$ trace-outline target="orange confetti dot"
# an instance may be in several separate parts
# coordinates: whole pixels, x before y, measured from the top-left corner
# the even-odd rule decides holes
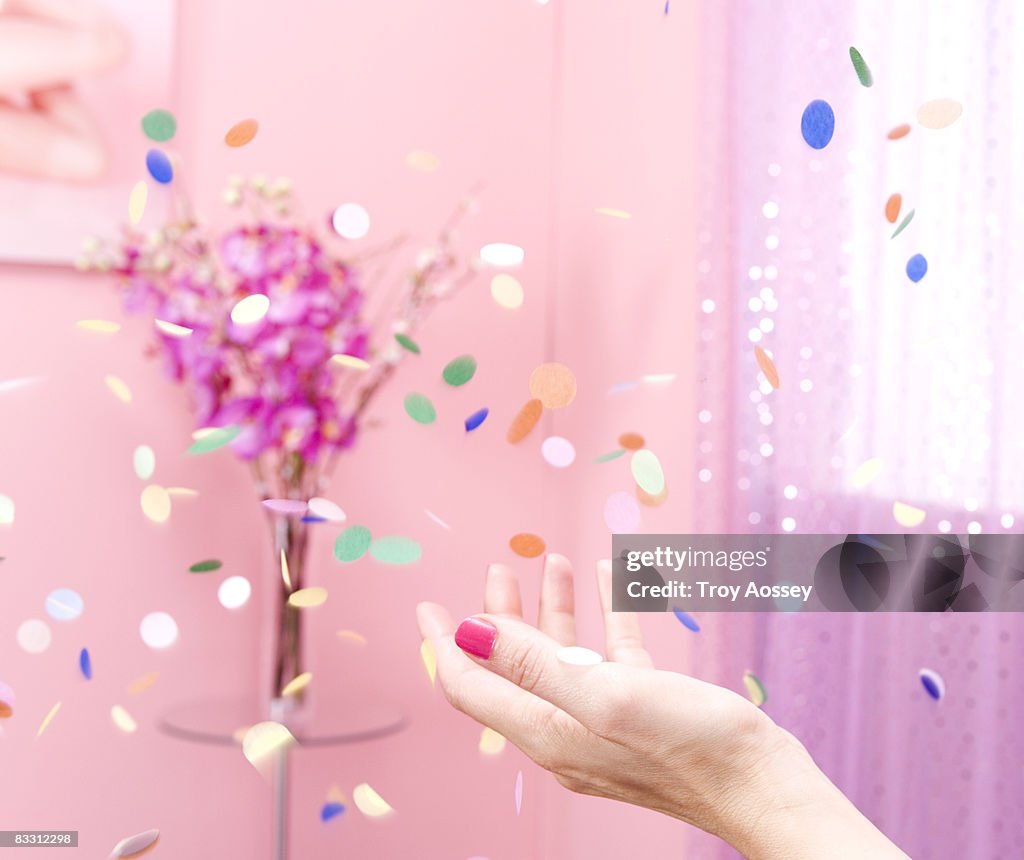
[[[902,124],[896,127],[895,127],[888,132],[887,136],[889,140],[896,140],[904,137],[910,133],[912,127],[908,124]]]
[[[760,346],[755,346],[755,353],[757,361],[761,370],[774,389],[780,388],[780,379],[776,368],[772,360],[764,350]]]
[[[531,394],[540,400],[545,408],[555,409],[567,406],[574,399],[577,389],[577,384],[575,376],[569,368],[557,362],[552,362],[541,365],[535,369],[531,375],[529,385]]]
[[[661,505],[667,500],[668,494],[668,487],[667,485],[656,495],[649,494],[637,485],[635,491],[637,499],[640,503],[650,507],[656,507]]]
[[[645,440],[642,435],[635,433],[624,433],[618,438],[619,446],[627,450],[638,450],[645,447]]]
[[[543,411],[543,405],[540,399],[534,399],[530,400],[522,407],[510,426],[507,435],[507,441],[512,444],[516,444],[528,436],[538,422]]]
[[[513,536],[509,541],[509,545],[513,552],[520,556],[527,558],[533,558],[539,556],[545,551],[546,547],[544,540],[535,534],[527,533],[520,533]]]
[[[902,198],[900,194],[896,193],[889,197],[885,207],[885,214],[889,223],[895,223],[900,213],[902,202]]]
[[[258,130],[258,122],[254,119],[246,119],[237,123],[229,129],[225,136],[224,140],[227,145],[231,147],[241,147],[246,145],[253,140]]]

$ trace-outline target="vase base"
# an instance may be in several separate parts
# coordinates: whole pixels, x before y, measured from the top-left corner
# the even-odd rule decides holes
[[[344,702],[318,699],[293,710],[281,711],[281,699],[273,703],[259,703],[255,697],[228,697],[199,699],[174,705],[165,711],[159,719],[159,727],[165,734],[194,742],[218,745],[240,745],[245,729],[257,723],[273,719],[286,725],[299,744],[305,746],[329,746],[374,739],[400,731],[406,724],[405,714],[396,704],[360,691]]]

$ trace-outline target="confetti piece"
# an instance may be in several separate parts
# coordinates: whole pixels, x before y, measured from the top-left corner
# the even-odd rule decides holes
[[[668,497],[668,486],[666,485],[659,494],[653,495],[648,493],[638,486],[635,488],[636,498],[641,504],[652,507],[657,507],[664,503]]]
[[[332,216],[332,226],[335,232],[344,239],[354,240],[364,237],[370,229],[370,218],[366,209],[358,204],[352,203],[346,203],[337,207]]]
[[[619,445],[624,449],[633,451],[641,449],[645,446],[645,440],[642,435],[635,433],[622,433],[618,440]]]
[[[148,480],[154,473],[156,465],[155,453],[151,447],[147,445],[141,445],[136,448],[133,455],[133,465],[136,476],[143,480]]]
[[[289,730],[278,722],[270,721],[264,721],[249,727],[245,732],[242,743],[243,754],[252,765],[258,768],[266,762],[270,757],[283,752],[295,743],[295,739]]]
[[[906,273],[908,277],[912,282],[917,283],[926,275],[928,268],[927,259],[921,254],[916,254],[909,259],[906,265]]]
[[[631,458],[631,471],[636,484],[646,492],[653,496],[660,494],[665,486],[665,478],[660,462],[655,454],[648,449],[641,449],[634,452]]]
[[[861,54],[856,48],[851,46],[849,50],[850,58],[859,81],[863,87],[871,87],[873,83],[873,78],[870,70],[863,58]]]
[[[115,704],[111,710],[111,717],[116,727],[121,731],[127,734],[134,733],[138,727],[134,719],[122,706]]]
[[[534,398],[527,402],[518,412],[509,428],[506,438],[509,443],[516,444],[526,438],[537,424],[543,412],[543,405],[540,399]]]
[[[149,150],[146,156],[146,166],[149,173],[154,180],[161,184],[167,184],[172,181],[174,171],[170,160],[166,154],[160,150],[155,148]]]
[[[157,845],[159,838],[159,830],[152,829],[126,838],[120,841],[112,851],[111,858],[125,858],[141,856]]]
[[[440,161],[439,157],[427,151],[421,150],[413,150],[407,154],[405,160],[407,165],[412,168],[424,172],[433,172],[439,169],[440,165]]]
[[[505,749],[507,742],[506,738],[502,735],[489,727],[484,727],[481,734],[479,742],[479,751],[485,755],[494,756],[499,754]]]
[[[523,774],[522,770],[518,770],[516,778],[514,792],[514,797],[517,817],[520,815],[522,803],[523,785]]]
[[[424,639],[421,643],[420,650],[420,655],[431,684],[435,683],[437,668],[437,658],[436,651],[432,642],[428,639]]]
[[[59,700],[47,714],[42,721],[37,731],[37,738],[41,736],[55,717],[61,706],[61,702]]]
[[[82,648],[79,657],[79,667],[83,677],[87,680],[92,680],[93,674],[91,658],[90,654],[87,648]]]
[[[619,393],[623,391],[629,390],[638,386],[640,382],[634,380],[618,383],[617,383],[610,387],[607,392],[609,395]]]
[[[894,518],[898,524],[904,527],[911,528],[918,526],[926,519],[926,511],[899,501],[893,503],[892,513]]]
[[[288,599],[289,605],[294,608],[299,609],[315,608],[321,606],[326,602],[328,595],[327,589],[319,586],[313,586],[300,589],[291,593]]]
[[[424,509],[424,513],[432,520],[440,526],[445,529],[450,530],[451,526],[446,522],[428,509]]]
[[[152,484],[146,486],[142,491],[140,497],[140,505],[145,516],[154,523],[162,524],[169,519],[171,512],[171,499],[165,488],[159,485]]]
[[[431,401],[423,394],[413,392],[406,395],[404,402],[404,407],[408,416],[418,423],[424,425],[431,425],[436,419],[436,411]]]
[[[132,394],[130,389],[125,382],[118,377],[108,374],[105,378],[105,383],[110,391],[123,403],[128,404],[132,402]]]
[[[485,407],[475,412],[464,420],[464,424],[466,432],[470,432],[478,428],[485,421],[489,414],[489,409]]]
[[[251,584],[246,577],[235,575],[225,579],[218,588],[218,601],[225,608],[231,610],[240,608],[247,604],[251,596],[252,590]]]
[[[159,672],[150,672],[132,682],[128,689],[131,695],[138,695],[147,690],[155,683],[159,676]]]
[[[746,688],[748,697],[752,703],[761,708],[767,700],[767,693],[765,687],[758,677],[748,670],[743,674],[743,682]]]
[[[41,654],[49,648],[52,638],[50,628],[44,621],[37,619],[28,619],[20,625],[16,633],[16,639],[20,647],[29,654]]]
[[[681,609],[677,608],[672,608],[675,616],[683,626],[695,633],[700,632],[700,627],[697,621],[690,615]]]
[[[894,193],[888,199],[885,208],[885,216],[889,223],[895,223],[901,210],[902,198],[900,194]]]
[[[35,377],[28,377],[11,379],[0,382],[0,394],[6,393],[24,388],[43,381],[46,377],[37,376]]]
[[[176,642],[178,637],[178,627],[173,617],[162,610],[145,615],[140,623],[140,635],[144,643],[155,650],[162,650],[168,648]]]
[[[624,220],[628,220],[632,218],[632,214],[627,211],[621,209],[601,207],[596,209],[597,214],[599,214],[613,218]]]
[[[166,142],[174,137],[177,126],[175,117],[168,111],[161,109],[155,109],[150,111],[142,117],[141,124],[144,134],[150,139],[157,142]]]
[[[826,101],[818,99],[810,102],[804,110],[801,120],[801,133],[806,143],[811,147],[817,150],[824,149],[832,139],[835,127],[835,119],[833,109]]]
[[[276,513],[287,515],[300,515],[305,513],[308,508],[308,503],[302,500],[288,499],[266,499],[262,501],[263,506]]]
[[[912,129],[911,125],[907,124],[902,124],[895,127],[888,132],[887,137],[890,140],[898,140],[908,135]]]
[[[14,692],[8,685],[0,682],[0,719],[7,719],[13,716],[16,699]]]
[[[403,333],[396,333],[394,337],[397,343],[409,352],[418,355],[421,353],[421,349],[413,340]]]
[[[602,655],[597,652],[587,648],[579,646],[567,646],[559,649],[556,656],[560,661],[569,665],[578,666],[592,666],[604,662]]]
[[[594,458],[593,463],[599,463],[608,462],[623,456],[626,452],[623,448],[605,453]]]
[[[78,320],[75,326],[83,330],[104,334],[110,334],[117,333],[120,329],[120,325],[114,321],[95,319]]]
[[[927,668],[922,668],[919,672],[919,678],[925,690],[931,698],[937,701],[941,700],[945,695],[946,690],[944,680],[938,672]]]
[[[491,279],[490,289],[493,300],[501,307],[511,310],[519,309],[524,303],[524,292],[521,283],[514,277],[505,273],[498,273]]]
[[[237,425],[229,425],[224,427],[211,428],[194,442],[189,448],[187,453],[191,455],[197,455],[211,452],[227,445],[235,439],[241,431],[241,427]]]
[[[45,608],[48,615],[55,620],[64,621],[74,620],[81,616],[84,608],[84,602],[80,594],[70,588],[59,588],[49,593],[45,601]]]
[[[367,643],[366,637],[359,633],[352,630],[345,629],[337,631],[336,635],[340,638],[355,642],[356,644],[363,645]]]
[[[470,355],[464,355],[456,358],[447,364],[443,370],[442,375],[445,382],[454,387],[462,386],[472,379],[477,369],[476,359]]]
[[[508,243],[491,243],[482,247],[480,251],[480,258],[486,264],[497,267],[517,267],[523,263],[525,256],[524,250],[519,246]]]
[[[372,538],[371,531],[366,527],[359,525],[353,525],[342,531],[336,539],[334,547],[334,555],[337,560],[343,562],[353,562],[363,557],[370,548]]]
[[[542,538],[534,534],[528,533],[519,533],[510,538],[509,545],[512,551],[521,557],[532,558],[539,556],[545,551],[546,545]]]
[[[380,562],[395,565],[402,565],[414,563],[421,558],[422,550],[420,546],[415,540],[402,536],[392,535],[377,538],[372,541],[369,550],[371,557]]]
[[[562,408],[570,404],[575,397],[577,390],[577,381],[571,370],[565,366],[559,363],[552,362],[541,365],[534,370],[530,377],[529,386],[531,395],[540,401],[545,408],[552,409]]]
[[[911,210],[904,218],[895,231],[891,234],[890,239],[894,239],[910,224],[914,217],[916,210]]]
[[[168,336],[178,338],[188,337],[193,333],[193,329],[184,326],[159,319],[154,319],[154,323],[157,329],[162,333]]]
[[[247,119],[239,122],[232,126],[225,135],[224,142],[230,147],[236,148],[244,146],[251,142],[255,137],[259,127],[258,122],[254,119]]]
[[[614,534],[629,534],[634,533],[640,524],[641,515],[637,500],[627,492],[613,492],[607,499],[604,508],[604,520],[610,531]]]
[[[168,487],[167,491],[170,496],[193,497],[197,497],[199,494],[197,490],[191,488],[181,487]]]
[[[574,462],[576,457],[576,450],[572,443],[567,439],[557,436],[552,436],[544,440],[541,447],[542,456],[546,462],[557,468],[566,468]]]
[[[189,568],[190,573],[205,573],[215,571],[222,567],[222,561],[215,559],[209,559],[194,563]]]
[[[774,390],[780,388],[780,380],[778,372],[770,356],[760,346],[755,346],[755,356],[761,371],[764,375]]]
[[[920,125],[926,128],[936,130],[943,129],[950,126],[962,115],[963,107],[961,103],[951,98],[939,98],[927,102],[920,106],[917,113],[917,119]]]
[[[145,181],[141,180],[134,184],[129,196],[128,203],[128,215],[129,221],[132,226],[137,226],[143,217],[148,199],[148,186]]]
[[[320,816],[323,823],[326,823],[335,818],[343,814],[346,808],[341,802],[328,802],[322,805]]]
[[[351,369],[359,371],[365,371],[369,369],[370,365],[366,360],[349,354],[333,354],[331,360],[334,364]]]
[[[281,692],[281,697],[288,697],[293,696],[304,690],[308,686],[312,680],[313,676],[311,672],[303,672],[294,678],[285,685]]]
[[[308,507],[310,512],[316,516],[331,522],[341,522],[346,519],[346,515],[343,509],[331,500],[321,497],[314,497],[309,500]]]
[[[245,297],[235,304],[230,313],[232,322],[240,326],[249,326],[257,324],[264,319],[270,308],[270,300],[268,296],[256,293]]]
[[[880,472],[882,467],[882,462],[881,458],[872,458],[863,462],[854,472],[851,479],[852,485],[856,488],[862,488],[873,482]]]
[[[670,383],[676,378],[676,374],[672,373],[663,373],[659,374],[647,374],[642,377],[642,381],[649,384],[659,384]]]
[[[353,801],[361,813],[370,818],[383,817],[393,812],[392,808],[368,783],[361,783],[354,788],[352,793]]]

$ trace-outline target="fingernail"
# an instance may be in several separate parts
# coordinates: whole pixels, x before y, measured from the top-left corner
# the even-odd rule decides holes
[[[483,659],[489,659],[498,634],[497,628],[492,624],[482,619],[471,617],[461,622],[455,633],[455,642],[463,651]]]

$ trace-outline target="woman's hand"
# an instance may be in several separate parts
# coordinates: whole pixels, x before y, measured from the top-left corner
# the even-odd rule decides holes
[[[655,670],[643,644],[636,616],[611,611],[611,563],[598,564],[598,585],[604,614],[607,662],[586,666],[569,664],[558,656],[561,649],[576,644],[572,569],[566,558],[549,554],[545,564],[537,629],[524,622],[517,578],[510,568],[492,564],[487,573],[484,614],[465,619],[456,629],[448,612],[436,604],[422,603],[417,610],[421,632],[434,643],[438,661],[438,677],[448,699],[457,708],[505,736],[571,790],[643,806],[679,818],[723,838],[751,859],[905,857],[861,815],[817,768],[802,746],[750,702],[727,689],[674,673]]]

